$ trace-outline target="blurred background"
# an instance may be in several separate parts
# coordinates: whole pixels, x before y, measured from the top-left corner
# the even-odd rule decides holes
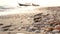
[[[26,13],[29,13],[29,11],[25,11],[25,10],[32,10],[36,8],[32,6],[32,3],[33,5],[39,5],[39,8],[43,7],[60,6],[60,0],[0,0],[0,15],[8,15],[8,14],[15,14],[20,12],[20,13],[25,13],[26,12]],[[21,8],[22,5],[25,5],[25,6],[23,6],[23,8]],[[19,4],[21,4],[21,6]],[[16,8],[17,6],[18,8]],[[21,11],[22,9],[23,11]],[[25,7],[28,6],[28,7]],[[14,8],[12,9],[12,8]],[[32,7],[31,6],[32,6]],[[14,10],[13,9],[14,9]],[[32,12],[33,12],[33,11]]]
[[[60,0],[0,0],[0,6],[14,7],[19,6],[18,3],[22,3],[23,4],[28,3],[32,3],[37,4],[43,7],[46,6],[60,6]]]

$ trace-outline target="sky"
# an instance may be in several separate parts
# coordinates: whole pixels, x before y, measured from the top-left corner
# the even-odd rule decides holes
[[[14,6],[12,7],[18,6],[18,3],[24,3],[22,4],[26,3],[30,3],[39,4],[41,6],[60,6],[60,0],[0,0],[0,6]]]

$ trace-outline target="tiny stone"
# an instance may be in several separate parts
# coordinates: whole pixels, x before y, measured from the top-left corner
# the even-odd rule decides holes
[[[3,27],[2,28],[12,27],[11,26],[13,25],[7,25]]]
[[[44,30],[40,30],[40,32],[44,32]]]
[[[40,33],[40,31],[38,30],[36,30],[35,33]]]
[[[54,30],[52,29],[54,28],[50,28],[46,27],[41,29],[48,31]]]
[[[8,28],[4,28],[3,31],[8,31]]]
[[[19,34],[25,34],[23,33],[16,33]]]
[[[0,26],[2,25],[4,24],[0,24]]]
[[[21,29],[21,27],[17,28],[20,29]]]
[[[54,30],[51,32],[55,32],[55,33],[60,31],[58,30]]]
[[[46,34],[54,34],[50,32],[49,32]]]
[[[31,27],[26,30],[30,32],[37,30],[35,28]]]
[[[13,28],[9,28],[9,31],[13,31],[15,29]]]
[[[60,33],[54,33],[56,34],[60,34]]]
[[[56,25],[55,28],[55,30],[60,30],[60,25]]]

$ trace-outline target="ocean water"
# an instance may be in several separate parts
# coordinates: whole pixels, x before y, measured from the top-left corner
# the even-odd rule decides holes
[[[22,6],[18,7],[9,7],[11,8],[7,7],[1,7],[0,10],[0,16],[7,15],[15,14],[24,13],[34,13],[34,11],[37,7],[32,6],[24,7],[26,6]]]

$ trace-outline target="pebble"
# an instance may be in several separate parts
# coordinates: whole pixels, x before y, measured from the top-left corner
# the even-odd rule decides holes
[[[8,28],[4,28],[3,31],[8,31],[9,29]]]
[[[5,28],[13,26],[11,25],[7,25],[5,26],[1,27],[4,28]]]
[[[25,34],[23,33],[16,33],[19,34]]]
[[[39,14],[34,15],[34,22],[40,22],[42,14],[43,13],[39,13]]]
[[[0,26],[4,24],[0,23]]]
[[[40,30],[40,32],[44,32],[46,30]]]
[[[60,25],[56,25],[55,28],[55,30],[60,30]]]
[[[35,33],[40,33],[40,31],[38,30],[36,30]]]
[[[48,34],[54,34],[50,32],[47,32],[49,33],[45,33]]]
[[[21,30],[21,27],[19,27],[18,30]]]
[[[54,30],[51,32],[57,33],[60,31],[58,30]]]
[[[31,32],[36,30],[37,29],[33,27],[30,27],[26,30],[30,32]]]
[[[13,31],[15,29],[13,28],[9,28],[9,31]]]
[[[60,33],[54,33],[56,34],[60,34]]]
[[[48,31],[52,31],[53,29],[54,28],[50,28],[46,27],[41,29]]]

